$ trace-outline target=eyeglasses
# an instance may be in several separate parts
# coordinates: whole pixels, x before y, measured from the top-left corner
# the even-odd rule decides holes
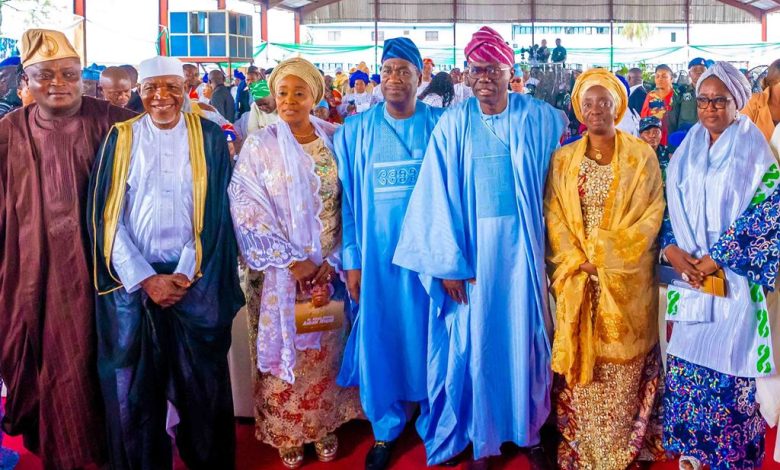
[[[496,67],[492,66],[484,67],[470,66],[468,73],[472,78],[479,78],[483,76],[483,75],[487,75],[488,78],[493,79],[499,78],[504,71],[510,70],[510,67]]]
[[[728,97],[722,96],[717,96],[713,98],[709,98],[704,96],[699,96],[696,98],[697,106],[701,110],[708,109],[711,103],[713,104],[715,109],[721,110],[726,108],[729,102],[733,101],[733,99]]]

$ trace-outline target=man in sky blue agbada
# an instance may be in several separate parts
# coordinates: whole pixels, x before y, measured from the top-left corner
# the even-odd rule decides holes
[[[387,468],[394,443],[402,432],[417,403],[424,407],[426,396],[426,357],[428,297],[416,273],[391,264],[411,193],[415,185],[431,133],[442,112],[417,100],[416,92],[421,79],[422,61],[419,51],[411,40],[404,37],[386,40],[382,59],[381,84],[384,101],[362,113],[348,118],[333,140],[343,187],[343,262],[351,298],[360,305],[356,322],[349,339],[339,380],[342,386],[359,386],[362,405],[372,425],[376,441],[366,459],[366,468],[371,470]]]

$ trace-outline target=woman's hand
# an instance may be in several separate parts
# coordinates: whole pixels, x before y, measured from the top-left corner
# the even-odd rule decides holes
[[[307,290],[307,286],[318,272],[319,270],[318,266],[307,258],[306,260],[294,262],[289,268],[292,274],[303,290]]]
[[[597,271],[595,265],[588,261],[584,263],[579,266],[580,271],[582,271],[590,275],[597,275]]]
[[[721,268],[718,265],[710,256],[711,255],[707,255],[701,258],[697,268],[704,276],[708,276],[713,274]]]
[[[670,245],[664,249],[664,254],[673,267],[683,278],[687,278],[687,282],[692,286],[697,289],[701,287],[704,277],[699,267],[701,260],[697,259],[684,251],[675,245]]]
[[[324,261],[313,278],[312,281],[313,284],[322,285],[330,283],[333,278],[335,274],[335,269],[326,261]]]

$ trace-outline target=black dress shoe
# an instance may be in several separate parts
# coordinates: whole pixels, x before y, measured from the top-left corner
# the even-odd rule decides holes
[[[371,448],[366,457],[365,468],[367,470],[383,470],[387,468],[392,456],[392,451],[396,441],[376,441],[373,447]]]
[[[553,470],[556,468],[555,466],[541,445],[537,445],[528,449],[528,458],[531,464],[531,468],[534,470]]]
[[[459,465],[462,459],[460,454],[448,460],[443,462],[438,465],[445,467],[455,467]]]

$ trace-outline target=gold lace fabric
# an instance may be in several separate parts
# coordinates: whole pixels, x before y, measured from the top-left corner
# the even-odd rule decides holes
[[[320,138],[312,142],[302,145],[304,151],[313,159],[315,166],[315,172],[320,179],[321,184],[319,194],[322,204],[320,218],[322,225],[322,230],[320,238],[323,254],[328,255],[335,249],[341,238],[341,188],[338,176],[337,166],[334,156]]]
[[[603,217],[604,209],[614,177],[611,165],[601,165],[589,158],[584,158],[579,172],[578,183],[586,237],[589,237],[593,230],[599,227]]]

